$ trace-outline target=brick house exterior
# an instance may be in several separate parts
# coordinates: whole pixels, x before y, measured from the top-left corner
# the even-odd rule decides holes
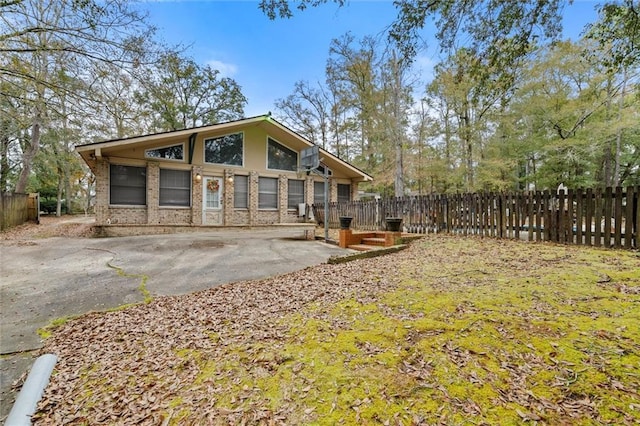
[[[135,226],[139,227],[186,226],[192,227],[211,226],[257,226],[305,222],[306,218],[300,204],[309,206],[325,194],[314,194],[325,178],[316,173],[305,174],[298,171],[301,151],[314,144],[267,115],[195,128],[76,146],[76,150],[96,176],[96,225],[101,226]],[[370,176],[346,162],[321,149],[322,166],[330,170],[329,187],[329,201],[357,198],[359,182],[373,180]]]

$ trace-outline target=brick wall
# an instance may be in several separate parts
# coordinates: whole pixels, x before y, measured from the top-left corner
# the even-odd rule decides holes
[[[224,215],[223,222],[226,226],[230,225],[235,224],[233,220],[234,214],[234,174],[233,170],[228,169],[224,171],[224,196],[223,200]]]
[[[109,163],[102,158],[97,159],[95,174],[96,178],[96,199],[95,204],[96,220],[96,224],[101,225],[105,224],[109,216]]]
[[[202,217],[203,195],[203,180],[197,181],[196,176],[198,175],[202,176],[202,167],[198,166],[192,166],[192,192],[191,196],[192,200],[191,217],[191,224],[198,225],[202,225]]]
[[[258,197],[259,193],[258,188],[258,178],[259,176],[257,172],[252,171],[249,176],[249,225],[258,224],[256,214],[258,211]]]
[[[160,170],[158,161],[147,161],[147,207],[140,206],[124,207],[109,207],[109,163],[107,158],[98,158],[95,171],[97,181],[96,190],[96,224],[105,226],[108,222],[114,224],[181,225],[202,225],[203,187],[204,179],[196,180],[196,174],[204,175],[202,166],[192,166],[191,171],[192,181],[191,208],[160,208],[159,203],[159,182]],[[234,206],[234,169],[226,169],[224,173],[222,201],[224,217],[210,217],[207,224],[214,222],[223,225],[267,225],[281,223],[296,223],[304,221],[298,214],[298,210],[288,210],[288,177],[284,174],[278,175],[278,210],[258,210],[259,187],[259,174],[253,170],[248,176],[249,208],[236,210]],[[314,176],[305,176],[305,202],[309,205],[313,204],[314,194]],[[330,201],[337,201],[337,180],[330,178]],[[352,191],[357,195],[357,187],[352,183]]]
[[[278,179],[278,222],[282,224],[287,216],[288,184],[288,178],[284,175],[280,175]]]
[[[99,225],[110,223],[111,224],[147,224],[147,209],[144,207],[135,207],[114,207],[107,209],[108,216],[105,218],[105,222]]]
[[[149,161],[147,164],[147,185],[146,189],[147,207],[147,224],[161,224],[158,213],[159,205],[159,163],[154,161]]]
[[[157,210],[158,224],[170,224],[174,225],[183,224],[189,224],[191,221],[192,209],[188,208],[161,208]]]

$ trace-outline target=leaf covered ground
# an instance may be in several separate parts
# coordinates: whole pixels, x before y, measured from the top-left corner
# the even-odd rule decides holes
[[[114,312],[90,314],[69,322],[54,331],[43,349],[60,357],[36,416],[35,424],[386,424],[640,424],[640,257],[638,253],[488,239],[430,236],[418,241],[401,253],[335,265],[322,265],[265,280],[236,283],[185,296],[157,298],[151,302]]]

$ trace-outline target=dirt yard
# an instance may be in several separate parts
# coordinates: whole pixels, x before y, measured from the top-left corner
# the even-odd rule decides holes
[[[86,216],[80,215],[76,216],[66,215],[61,217],[51,216],[41,216],[39,225],[34,222],[28,222],[18,226],[7,229],[0,233],[0,240],[13,240],[34,239],[56,237],[90,237],[92,234],[92,227],[95,221],[94,216]]]

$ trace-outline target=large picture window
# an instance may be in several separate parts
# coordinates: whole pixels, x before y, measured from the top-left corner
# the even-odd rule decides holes
[[[314,204],[320,204],[324,203],[325,198],[324,195],[324,188],[325,184],[324,181],[320,182],[315,181],[317,182],[314,182]]]
[[[234,208],[239,209],[248,209],[248,176],[238,175],[234,175]]]
[[[111,164],[110,167],[110,204],[115,205],[135,205],[142,206],[146,205],[146,168]]]
[[[298,205],[305,202],[304,191],[304,180],[288,180],[288,209],[298,209]]]
[[[190,206],[191,192],[191,172],[188,170],[178,170],[160,169],[160,179],[159,202],[159,206],[179,206],[186,207]]]
[[[351,185],[347,184],[338,184],[337,187],[338,202],[347,202],[351,201]]]
[[[268,140],[268,168],[276,170],[297,171],[298,163],[298,153],[290,149],[270,138]]]
[[[278,209],[278,178],[259,177],[259,185],[258,209]]]
[[[185,145],[181,144],[176,145],[158,148],[145,150],[145,156],[148,158],[154,158],[172,160],[180,160],[180,161],[184,159],[184,146]]]
[[[229,165],[242,166],[243,164],[243,133],[236,133],[219,137],[207,139],[204,141],[205,151],[205,162],[208,163]]]

